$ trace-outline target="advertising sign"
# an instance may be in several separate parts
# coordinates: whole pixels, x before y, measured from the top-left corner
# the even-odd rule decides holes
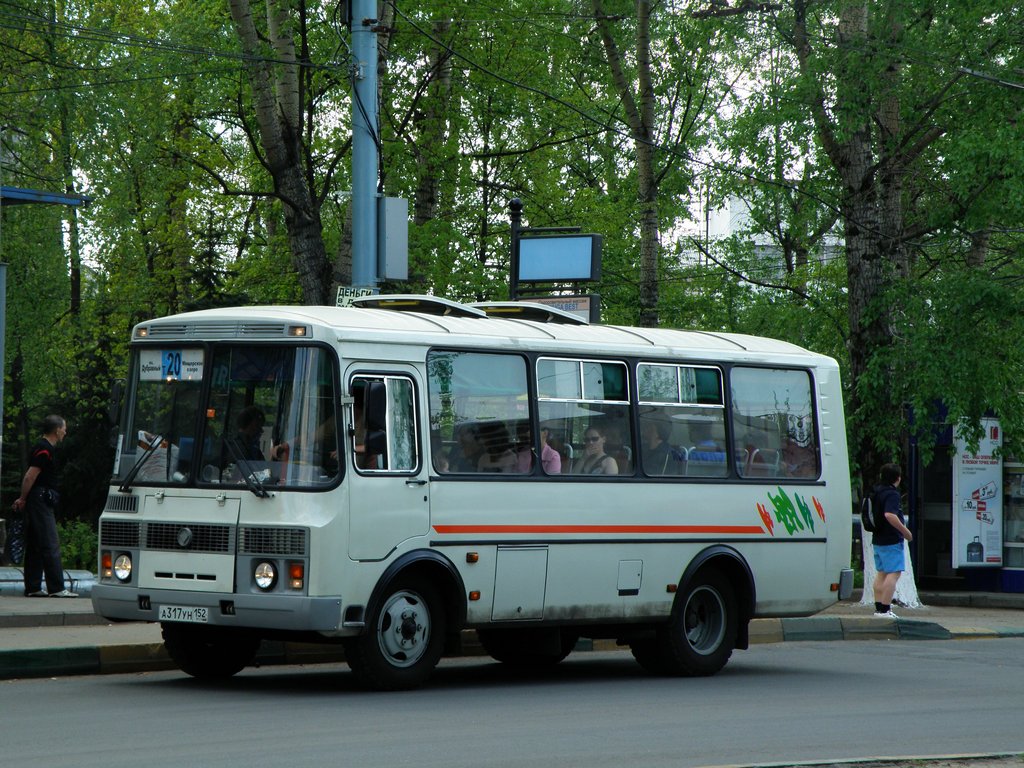
[[[596,295],[573,295],[570,296],[527,297],[523,300],[535,303],[539,303],[554,307],[573,314],[592,323],[600,323],[600,297]]]
[[[959,434],[955,434],[956,453],[953,467],[952,566],[956,568],[979,567],[998,567],[1003,565],[1002,458],[994,454],[1001,445],[1001,428],[998,419],[983,419],[984,436],[979,443],[977,452],[972,454]]]
[[[352,299],[376,294],[376,289],[369,287],[359,287],[337,286],[336,306],[343,307],[348,306],[352,306]]]
[[[579,234],[575,235],[555,235],[523,237],[519,239],[519,272],[517,280],[524,282],[577,281],[595,281],[600,279],[602,236],[594,234]]]

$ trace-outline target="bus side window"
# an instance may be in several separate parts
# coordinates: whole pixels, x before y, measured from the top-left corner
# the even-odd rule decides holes
[[[527,361],[522,355],[446,350],[432,350],[427,357],[428,418],[435,444],[447,449],[443,455],[434,455],[434,469],[441,474],[507,473],[524,475],[532,473],[530,449],[537,438],[533,433],[527,376]]]
[[[381,377],[355,377],[350,390],[354,398],[353,421],[349,431],[354,462],[357,469],[368,472],[415,472],[419,466],[419,443],[413,383],[405,376],[385,376]]]
[[[731,373],[733,424],[741,427],[734,430],[737,457],[745,450],[746,460],[736,466],[741,477],[774,478],[785,477],[803,479],[815,479],[821,471],[814,414],[814,396],[811,378],[806,370],[737,367]]]

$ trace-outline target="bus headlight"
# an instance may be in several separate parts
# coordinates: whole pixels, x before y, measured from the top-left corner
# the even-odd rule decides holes
[[[268,590],[272,588],[276,582],[277,576],[277,572],[273,563],[265,561],[258,563],[254,571],[254,580],[257,586],[262,590]]]
[[[133,567],[130,555],[122,553],[118,555],[113,564],[113,574],[119,581],[124,582],[130,581]]]

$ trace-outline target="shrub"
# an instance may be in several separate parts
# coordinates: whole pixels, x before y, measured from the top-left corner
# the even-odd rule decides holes
[[[63,567],[67,570],[86,570],[94,573],[97,565],[97,533],[90,524],[75,519],[58,523],[59,540],[61,544]]]

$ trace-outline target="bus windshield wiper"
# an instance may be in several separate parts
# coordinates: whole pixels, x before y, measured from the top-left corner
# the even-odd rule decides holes
[[[163,435],[158,434],[153,436],[153,438],[146,446],[143,452],[128,473],[118,490],[122,493],[126,493],[130,491],[132,482],[146,461],[163,442]]]
[[[224,441],[237,464],[241,467],[243,479],[248,489],[255,495],[260,498],[270,498],[271,494],[264,487],[256,475],[255,471],[249,461],[244,456],[240,448],[236,445],[235,441],[229,438],[225,438]]]

